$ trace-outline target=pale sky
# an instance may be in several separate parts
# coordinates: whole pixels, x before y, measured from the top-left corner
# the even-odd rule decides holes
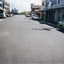
[[[32,10],[30,9],[31,5],[29,4],[33,3],[37,5],[41,5],[41,1],[43,0],[5,0],[10,3],[11,9],[13,8],[17,8],[19,12],[28,11]]]

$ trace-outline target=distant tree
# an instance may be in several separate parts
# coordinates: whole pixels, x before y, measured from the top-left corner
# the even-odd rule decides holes
[[[28,14],[27,11],[24,11],[23,14]]]

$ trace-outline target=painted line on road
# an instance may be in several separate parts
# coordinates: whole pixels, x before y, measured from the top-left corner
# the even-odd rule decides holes
[[[0,20],[0,22],[3,21],[5,20]]]

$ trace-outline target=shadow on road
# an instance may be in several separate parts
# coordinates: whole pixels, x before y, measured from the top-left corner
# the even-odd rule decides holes
[[[0,19],[5,19],[2,17],[0,17]]]
[[[53,23],[55,24],[51,23],[42,21],[37,21],[41,24],[45,24],[51,26],[58,29],[56,29],[56,30],[62,33],[64,33],[64,30],[60,30],[57,24]],[[46,27],[46,29],[47,29],[47,28]]]
[[[58,31],[62,33],[64,33],[64,30],[59,29],[55,29]]]
[[[45,24],[51,26],[55,28],[58,28],[57,24],[54,24],[42,21],[37,21],[41,24]]]
[[[46,28],[40,29],[36,28],[32,28],[32,30],[41,30],[52,31],[50,30],[54,28]]]

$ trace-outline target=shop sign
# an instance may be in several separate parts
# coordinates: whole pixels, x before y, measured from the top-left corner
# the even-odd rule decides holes
[[[64,4],[60,4],[58,5],[54,5],[53,8],[59,8],[64,7]]]

